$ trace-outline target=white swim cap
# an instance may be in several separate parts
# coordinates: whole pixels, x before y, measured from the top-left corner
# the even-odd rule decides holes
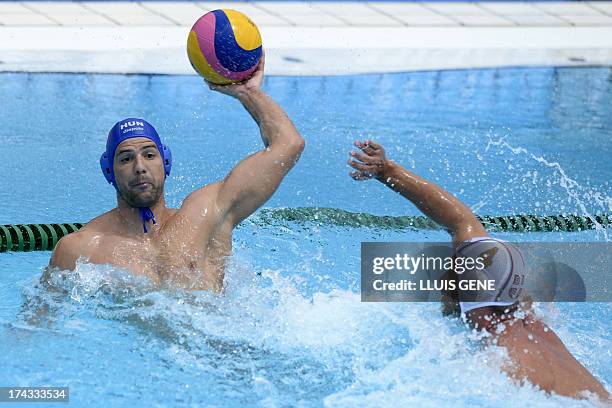
[[[481,258],[484,268],[474,268],[457,275],[459,282],[466,280],[493,280],[495,290],[466,291],[462,290],[458,291],[462,313],[482,307],[491,306],[509,306],[515,304],[522,292],[525,279],[525,265],[523,257],[519,249],[513,244],[489,237],[478,237],[460,244],[456,251],[456,257],[470,258],[474,259]]]

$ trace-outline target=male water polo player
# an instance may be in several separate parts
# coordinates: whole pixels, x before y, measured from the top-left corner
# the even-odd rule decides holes
[[[480,293],[474,298],[463,299],[459,293],[459,305],[472,327],[489,332],[488,341],[506,348],[512,364],[502,367],[511,377],[521,382],[527,380],[546,391],[573,397],[583,397],[590,391],[605,400],[609,400],[609,394],[593,375],[572,356],[556,334],[529,310],[524,310],[517,300],[522,288],[526,271],[521,253],[515,246],[490,237],[468,207],[442,188],[416,175],[394,162],[387,159],[383,147],[371,141],[354,143],[362,151],[350,151],[349,165],[355,169],[349,175],[356,180],[376,179],[415,204],[424,214],[451,233],[457,257],[476,259],[480,254],[486,254],[482,273],[495,282],[497,290]]]
[[[223,284],[225,259],[231,254],[232,229],[268,200],[297,161],[304,147],[304,141],[284,111],[261,88],[264,71],[263,57],[256,71],[245,83],[220,86],[209,84],[210,88],[238,99],[258,124],[265,148],[244,159],[222,180],[205,186],[188,195],[179,209],[167,208],[164,198],[165,177],[170,173],[172,162],[170,149],[162,143],[153,126],[141,119],[131,118],[118,122],[109,133],[105,151],[100,161],[104,176],[116,189],[117,207],[95,218],[78,231],[62,238],[54,249],[48,269],[74,270],[79,258],[94,264],[110,264],[147,277],[156,284],[176,284],[189,289],[220,290]]]

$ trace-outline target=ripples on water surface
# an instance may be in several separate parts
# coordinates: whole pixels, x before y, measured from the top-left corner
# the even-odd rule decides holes
[[[528,386],[517,387],[499,372],[500,350],[480,351],[475,340],[456,320],[441,317],[437,304],[361,304],[359,294],[359,246],[361,241],[447,241],[444,232],[347,228],[311,223],[278,222],[262,226],[255,218],[247,221],[235,232],[235,249],[224,295],[160,290],[111,267],[80,264],[74,277],[56,282],[57,291],[42,291],[35,282],[50,253],[0,253],[0,385],[70,385],[72,402],[80,406],[112,406],[195,404],[285,406],[443,406],[590,405],[557,397],[548,397]],[[348,179],[347,154],[351,141],[360,136],[374,138],[386,146],[391,157],[461,196],[478,214],[589,214],[610,212],[612,86],[610,69],[520,69],[438,72],[329,78],[267,78],[266,90],[285,107],[308,142],[301,161],[266,207],[324,206],[382,215],[419,214],[413,206],[375,183],[356,183]],[[165,192],[174,207],[192,190],[225,174],[239,159],[259,148],[257,129],[236,101],[209,92],[196,77],[3,74],[0,84],[1,172],[11,175],[0,190],[3,207],[0,224],[85,221],[114,206],[113,192],[99,173],[98,161],[108,129],[120,116],[142,116],[150,120],[173,150],[175,164]],[[541,312],[574,354],[606,384],[612,382],[612,312],[608,303],[540,305]],[[607,241],[606,230],[577,233],[498,234],[505,238],[522,241]],[[90,395],[105,397],[88,403]]]

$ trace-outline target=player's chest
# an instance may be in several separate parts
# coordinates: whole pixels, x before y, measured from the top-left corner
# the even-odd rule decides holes
[[[106,245],[92,257],[91,262],[100,264],[109,263],[115,266],[126,269],[135,274],[147,276],[153,283],[158,284],[167,279],[168,275],[180,269],[194,270],[198,265],[200,260],[204,255],[204,251],[187,250],[181,246],[179,241],[169,242],[157,239],[136,240],[115,238],[110,245]]]

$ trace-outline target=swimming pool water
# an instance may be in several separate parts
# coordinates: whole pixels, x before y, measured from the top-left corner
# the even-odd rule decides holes
[[[226,295],[158,291],[120,271],[105,266],[79,265],[76,276],[61,285],[69,295],[44,293],[35,284],[51,253],[2,253],[0,262],[0,385],[68,385],[74,406],[192,405],[329,406],[444,406],[589,405],[557,397],[549,397],[531,387],[513,385],[498,369],[496,351],[479,351],[458,321],[441,317],[437,304],[363,304],[359,295],[359,246],[362,241],[447,241],[445,232],[429,231],[342,228],[318,223],[274,222],[262,225],[256,214],[235,230],[233,263],[228,271]],[[415,207],[373,181],[358,183],[348,177],[347,155],[353,139],[370,137],[386,146],[388,156],[455,193],[480,215],[606,213],[612,210],[611,187],[612,72],[609,68],[472,70],[336,77],[267,77],[264,88],[284,107],[306,140],[306,149],[299,163],[265,207],[330,207],[382,215],[419,214]],[[153,123],[173,151],[174,167],[165,187],[168,204],[176,207],[190,191],[224,176],[240,159],[262,147],[257,128],[237,101],[209,91],[198,77],[40,74],[0,74],[0,171],[2,175],[0,224],[18,223],[83,222],[115,206],[114,191],[100,173],[98,162],[109,129],[120,117],[141,116]],[[607,385],[612,381],[612,309],[608,303],[540,305],[541,312],[577,358]],[[607,230],[575,233],[497,234],[516,241],[609,241]],[[32,320],[32,309],[48,306],[48,318]]]

